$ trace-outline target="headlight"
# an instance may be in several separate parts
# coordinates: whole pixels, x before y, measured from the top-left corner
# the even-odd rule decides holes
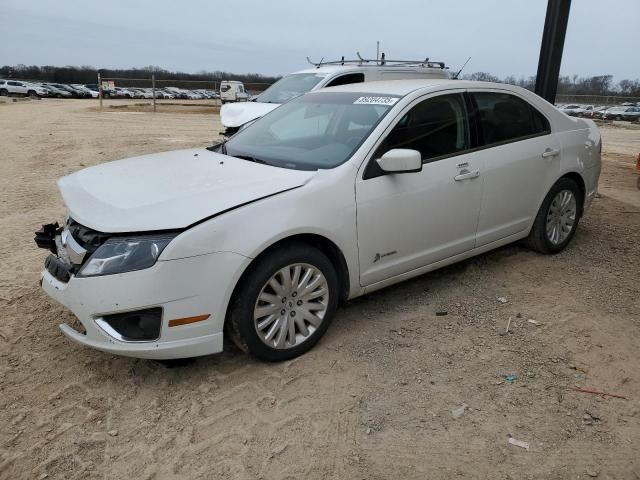
[[[154,237],[146,236],[113,238],[109,239],[96,250],[80,270],[78,274],[79,277],[86,277],[116,274],[145,269],[153,266],[164,249],[177,234]]]

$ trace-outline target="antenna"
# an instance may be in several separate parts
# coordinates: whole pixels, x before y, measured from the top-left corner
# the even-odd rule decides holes
[[[469,61],[470,61],[471,57],[468,57],[468,58],[464,64],[462,66],[458,72],[454,75],[453,79],[458,79],[459,76],[462,71]]]

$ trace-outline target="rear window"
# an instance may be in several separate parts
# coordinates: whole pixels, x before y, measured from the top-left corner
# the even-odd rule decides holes
[[[527,102],[513,95],[494,92],[476,92],[471,94],[476,104],[480,127],[480,137],[481,145],[491,145],[510,142],[550,133],[551,129],[548,120],[541,113]]]
[[[339,76],[328,83],[325,87],[329,87],[364,82],[365,78],[364,77],[364,73],[350,73],[352,74],[347,74]]]

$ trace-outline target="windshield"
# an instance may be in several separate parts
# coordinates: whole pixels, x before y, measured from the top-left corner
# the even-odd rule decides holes
[[[285,103],[294,98],[310,91],[326,76],[326,74],[316,73],[305,73],[303,74],[294,74],[288,75],[282,78],[257,97],[257,102],[268,103]]]
[[[280,167],[301,170],[331,169],[348,160],[397,101],[399,97],[390,95],[378,96],[370,96],[360,93],[343,92],[329,93],[324,92],[304,95],[276,109],[253,124],[240,131],[225,143],[213,148],[221,153],[236,157]]]

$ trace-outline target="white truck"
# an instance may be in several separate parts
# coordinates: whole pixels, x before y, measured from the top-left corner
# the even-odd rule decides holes
[[[223,89],[221,85],[221,97],[223,105],[220,111],[221,122],[224,128],[222,135],[228,138],[244,126],[292,99],[310,91],[333,86],[374,81],[409,79],[449,79],[448,69],[443,62],[435,62],[428,59],[415,61],[409,60],[386,60],[384,54],[378,59],[363,59],[358,52],[358,60],[342,60],[313,63],[307,56],[307,60],[314,67],[286,75],[249,102],[233,105],[224,105]]]
[[[226,80],[221,82],[220,87],[220,100],[223,105],[230,102],[245,102],[249,99],[249,95],[246,91],[243,83],[239,81]]]

